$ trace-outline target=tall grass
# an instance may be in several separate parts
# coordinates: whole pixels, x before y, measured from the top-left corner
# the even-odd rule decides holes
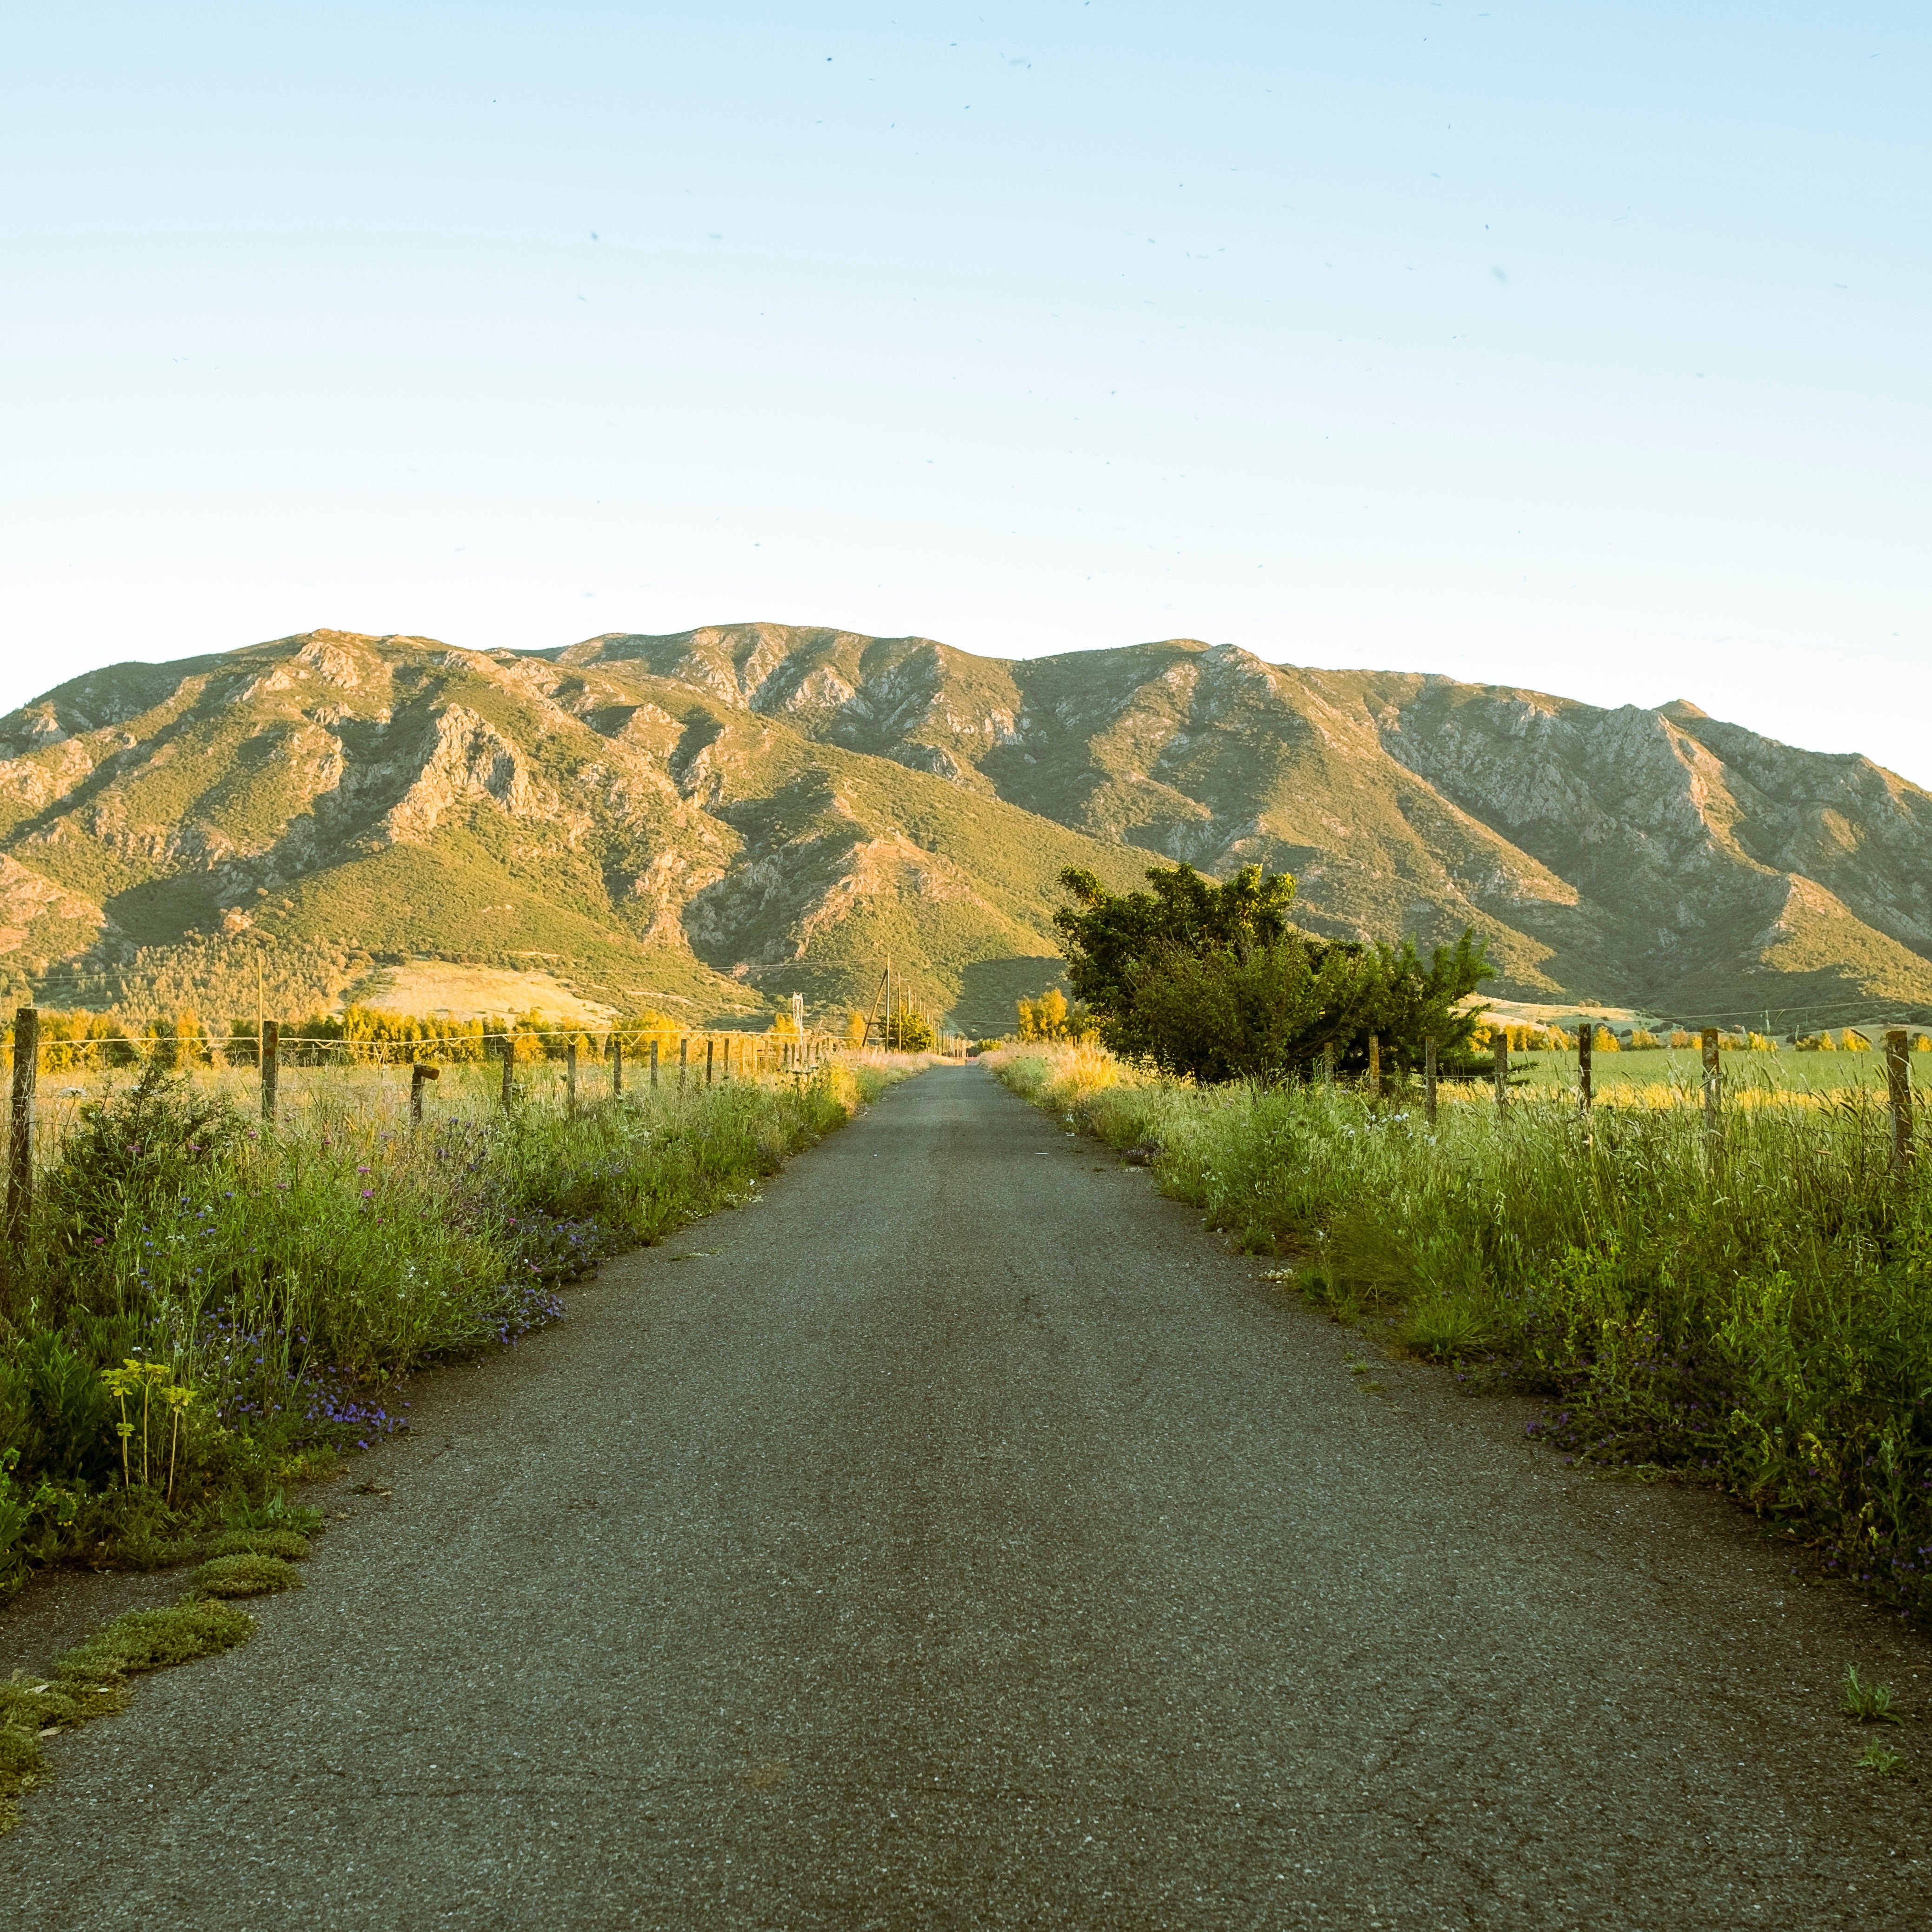
[[[1828,1564],[1916,1621],[1932,1612],[1932,1164],[1924,1159],[1901,1180],[1888,1172],[1888,1117],[1868,1090],[1780,1098],[1760,1088],[1749,1106],[1727,1108],[1719,1145],[1706,1143],[1700,1114],[1681,1105],[1599,1109],[1587,1123],[1575,1108],[1545,1104],[1444,1104],[1432,1130],[1416,1107],[1318,1087],[1201,1089],[1142,1079],[1093,1049],[1003,1055],[1002,1078],[1121,1148],[1152,1142],[1161,1183],[1250,1251],[1296,1257],[1300,1286],[1315,1301],[1477,1382],[1503,1382],[1549,1399],[1534,1431],[1579,1459],[1667,1471],[1721,1486],[1780,1528],[1820,1546]]]
[[[197,1080],[149,1072],[89,1100],[47,1151],[26,1250],[0,1288],[0,1582],[62,1556],[164,1561],[202,1512],[302,1472],[305,1451],[362,1444],[397,1424],[396,1380],[425,1361],[484,1344],[508,1342],[559,1312],[554,1288],[606,1257],[721,1208],[744,1203],[789,1155],[830,1131],[905,1068],[829,1061],[810,1078],[744,1080],[585,1100],[574,1113],[533,1096],[507,1116],[496,1108],[497,1076],[444,1073],[428,1120],[410,1129],[405,1085],[372,1073],[314,1075],[273,1132],[239,1110],[218,1076]]]

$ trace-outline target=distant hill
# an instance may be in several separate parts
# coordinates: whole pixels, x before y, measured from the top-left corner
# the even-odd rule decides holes
[[[0,970],[47,1002],[252,1010],[258,966],[272,1008],[305,1009],[417,957],[546,971],[593,1002],[749,1022],[796,989],[825,1016],[867,1003],[885,952],[911,987],[972,1030],[996,1029],[1058,971],[1050,921],[1061,867],[1078,863],[1124,886],[1159,856],[1221,873],[1251,862],[1297,873],[1303,922],[1327,932],[1441,942],[1471,924],[1488,938],[1506,995],[1625,1006],[1687,1020],[1773,1010],[1812,1022],[1880,1002],[1932,1018],[1932,796],[1862,758],[1795,751],[1679,704],[1606,711],[1537,693],[1421,676],[1273,667],[1237,649],[1182,639],[1020,662],[978,657],[927,640],[747,623],[660,636],[605,635],[558,651],[469,652],[428,639],[317,632],[206,658],[91,672],[0,720]]]

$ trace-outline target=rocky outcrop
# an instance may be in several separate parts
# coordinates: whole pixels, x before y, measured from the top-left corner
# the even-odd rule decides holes
[[[110,930],[111,923],[99,904],[65,890],[10,856],[0,854],[0,956],[33,950],[53,959],[77,956]]]
[[[464,803],[485,801],[494,804],[513,819],[557,822],[566,815],[554,789],[535,777],[520,749],[477,713],[461,705],[452,705],[436,716],[426,742],[419,748],[416,772],[402,796],[382,818],[380,836],[400,843],[425,843],[443,817]],[[581,813],[571,813],[572,822],[585,823]]]

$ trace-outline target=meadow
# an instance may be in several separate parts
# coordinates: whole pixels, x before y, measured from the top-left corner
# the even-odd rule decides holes
[[[1900,1176],[1890,1170],[1890,1119],[1867,1074],[1879,1054],[1734,1055],[1726,1061],[1861,1061],[1840,1084],[1836,1064],[1801,1084],[1727,1079],[1719,1142],[1705,1136],[1697,1069],[1681,1066],[1675,1081],[1615,1077],[1660,1054],[1598,1057],[1599,1104],[1586,1118],[1565,1091],[1560,1055],[1498,1108],[1487,1087],[1447,1088],[1432,1127],[1412,1090],[1374,1098],[1348,1086],[1196,1087],[1148,1078],[1092,1046],[1007,1049],[993,1064],[1014,1090],[1154,1166],[1161,1184],[1251,1253],[1279,1258],[1273,1277],[1396,1351],[1444,1364],[1471,1389],[1513,1388],[1544,1398],[1532,1432],[1570,1458],[1624,1478],[1668,1477],[1719,1486],[1902,1617],[1932,1622],[1932,1151]]]
[[[1829,1094],[1858,1088],[1882,1093],[1886,1084],[1883,1051],[1802,1051],[1782,1047],[1766,1050],[1724,1051],[1721,1063],[1727,1089],[1733,1096]],[[1681,1105],[1687,1095],[1702,1106],[1702,1072],[1699,1051],[1693,1048],[1594,1052],[1592,1058],[1592,1089],[1609,1105]],[[1511,1054],[1512,1077],[1526,1090],[1549,1089],[1573,1093],[1577,1082],[1577,1057],[1574,1051],[1545,1050]],[[1932,1084],[1932,1053],[1913,1054],[1912,1064],[1920,1082]]]

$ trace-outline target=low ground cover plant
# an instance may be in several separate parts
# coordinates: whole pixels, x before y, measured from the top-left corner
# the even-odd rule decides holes
[[[1690,1106],[1579,1109],[1517,1096],[1506,1111],[1474,1097],[1443,1106],[1432,1128],[1399,1088],[1378,1103],[1347,1084],[1198,1085],[1157,1078],[1092,1047],[1008,1049],[994,1064],[1015,1090],[1155,1166],[1164,1186],[1251,1252],[1291,1257],[1293,1282],[1313,1301],[1406,1351],[1449,1364],[1472,1386],[1510,1386],[1546,1399],[1533,1432],[1570,1456],[1602,1466],[1657,1470],[1722,1486],[1782,1532],[1816,1547],[1828,1567],[1916,1623],[1932,1623],[1932,1149],[1901,1178],[1890,1171],[1889,1121],[1876,1095],[1858,1089],[1726,1107],[1717,1144]]]
[[[280,1503],[280,1489],[402,1422],[398,1379],[424,1362],[482,1346],[509,1343],[560,1312],[554,1289],[611,1256],[723,1207],[744,1203],[787,1156],[842,1123],[896,1070],[831,1060],[808,1078],[741,1080],[589,1099],[574,1110],[534,1101],[494,1112],[494,1072],[479,1072],[473,1106],[455,1091],[419,1129],[379,1106],[356,1076],[331,1076],[290,1122],[272,1132],[195,1081],[152,1064],[95,1102],[45,1160],[24,1251],[0,1285],[0,1589],[41,1565],[67,1560],[150,1568],[203,1555],[232,1588],[301,1553],[311,1522]]]
[[[197,1588],[169,1607],[127,1612],[98,1630],[82,1644],[59,1658],[47,1678],[34,1678],[17,1671],[0,1683],[0,1833],[15,1822],[14,1800],[44,1776],[41,1740],[123,1708],[134,1677],[216,1654],[248,1640],[255,1626],[248,1613],[218,1599],[221,1593]]]

